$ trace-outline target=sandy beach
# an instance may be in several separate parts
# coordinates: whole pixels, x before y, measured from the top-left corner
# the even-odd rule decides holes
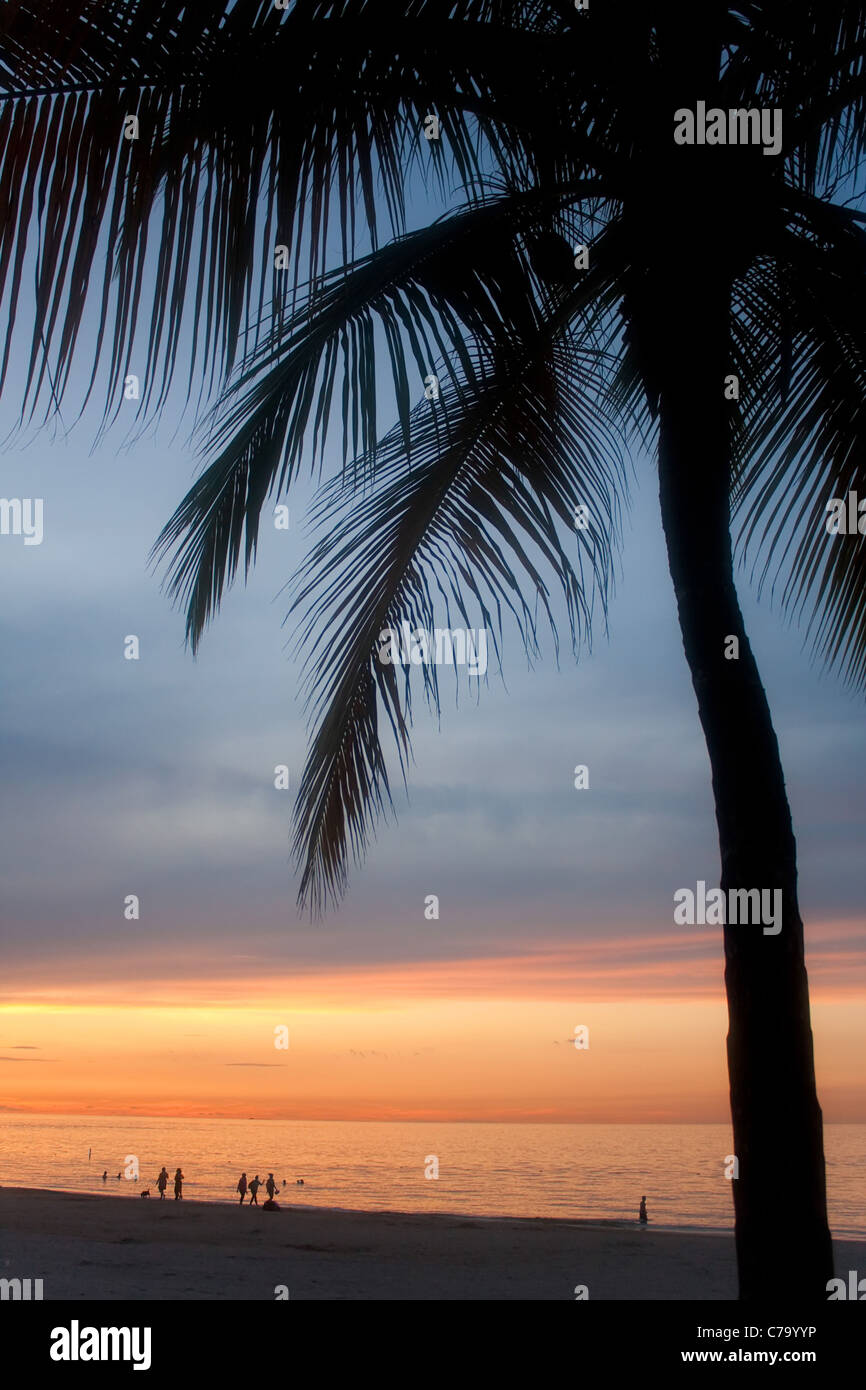
[[[726,1235],[527,1219],[510,1220],[284,1208],[274,1213],[235,1205],[2,1188],[0,1194],[0,1277],[43,1278],[45,1300],[130,1299],[163,1300],[274,1300],[276,1286],[286,1285],[291,1299],[414,1300],[574,1299],[575,1285],[586,1285],[590,1299],[726,1300],[736,1297],[733,1237]],[[866,1262],[866,1242],[837,1242],[838,1266]]]

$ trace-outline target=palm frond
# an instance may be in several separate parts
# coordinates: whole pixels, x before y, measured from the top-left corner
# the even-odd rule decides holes
[[[735,320],[738,337],[750,343],[741,431],[737,438],[736,515],[742,526],[742,557],[755,553],[752,568],[760,590],[772,570],[782,610],[799,619],[808,611],[805,634],[817,655],[859,689],[866,683],[866,556],[860,537],[827,534],[827,503],[852,491],[866,498],[866,232],[846,210],[803,198],[796,208],[801,230],[788,232],[778,247],[785,274],[781,276],[764,263],[741,288],[741,311]],[[786,393],[779,390],[786,336],[790,361]]]
[[[784,145],[792,178],[804,192],[827,191],[849,172],[866,151],[866,13],[860,0],[804,0],[794,5],[785,0],[759,1],[731,6],[735,47],[721,87],[732,104],[779,107],[783,112]]]
[[[158,227],[158,252],[149,311],[141,412],[160,407],[176,368],[183,322],[191,331],[189,390],[197,361],[209,363],[210,387],[228,379],[238,354],[250,348],[247,320],[269,300],[279,307],[283,290],[272,263],[275,243],[288,246],[297,275],[304,254],[311,279],[326,270],[331,222],[337,208],[343,263],[354,256],[357,211],[375,247],[378,236],[377,182],[393,236],[405,228],[405,189],[423,161],[445,187],[455,180],[473,197],[492,169],[526,187],[573,124],[572,69],[555,34],[503,22],[520,9],[486,0],[377,1],[374,18],[367,0],[295,0],[285,13],[260,0],[189,7],[175,0],[79,0],[58,18],[53,0],[16,6],[0,40],[0,187],[6,215],[0,228],[0,296],[7,287],[11,312],[3,363],[9,359],[26,255],[36,234],[36,312],[22,413],[36,409],[51,363],[54,405],[64,397],[94,269],[105,255],[88,395],[94,389],[99,361],[107,363],[105,419],[119,408],[118,383],[128,371],[144,302],[145,266]],[[442,139],[431,149],[421,129],[431,107],[442,121]],[[588,134],[569,167],[586,171],[592,139]],[[138,117],[138,139],[124,139],[125,116]],[[193,265],[197,267],[194,296],[187,293]]]
[[[298,639],[307,652],[304,670],[312,721],[317,724],[297,799],[295,850],[303,865],[298,901],[317,910],[344,891],[349,856],[360,859],[390,792],[379,728],[377,697],[393,731],[405,774],[412,691],[407,670],[402,685],[394,666],[379,660],[379,638],[384,629],[431,629],[437,607],[451,628],[453,613],[473,628],[470,604],[500,657],[504,614],[510,613],[530,654],[537,648],[537,613],[545,614],[557,642],[555,619],[543,571],[547,569],[562,589],[572,642],[589,638],[595,594],[605,606],[618,531],[622,474],[616,434],[602,409],[597,354],[582,351],[567,329],[570,311],[564,308],[510,354],[471,352],[472,372],[447,380],[439,402],[424,401],[411,412],[411,466],[399,426],[380,444],[374,481],[359,497],[348,479],[333,478],[321,494],[317,517],[323,533],[298,574],[293,609],[302,609]],[[424,692],[438,711],[439,687],[436,666],[421,667]],[[575,504],[587,504],[592,522],[588,530],[574,530]],[[575,560],[562,539],[566,529],[577,539]],[[533,599],[524,598],[521,578]]]
[[[411,450],[409,410],[435,360],[452,361],[465,372],[470,369],[467,341],[490,352],[511,347],[535,328],[538,296],[545,292],[527,266],[526,240],[557,218],[573,236],[575,224],[563,206],[578,194],[600,196],[604,186],[589,180],[549,195],[542,191],[504,194],[465,208],[403,238],[314,284],[285,329],[277,330],[220,405],[222,414],[211,444],[218,453],[179,506],[158,539],[154,552],[159,558],[173,553],[168,592],[187,609],[187,637],[194,649],[243,558],[246,573],[255,555],[261,510],[267,497],[288,487],[298,467],[308,429],[313,428],[312,462],[324,450],[338,375],[342,369],[342,442],[344,469],[349,452],[373,464],[379,432],[376,389],[377,327],[386,350],[404,448]],[[616,277],[603,241],[598,242],[594,272],[582,282],[581,304],[587,304]],[[567,243],[563,242],[571,284],[578,280]]]

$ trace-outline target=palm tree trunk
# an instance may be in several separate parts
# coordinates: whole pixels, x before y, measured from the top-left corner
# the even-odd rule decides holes
[[[781,889],[783,922],[777,935],[765,934],[761,925],[725,925],[724,938],[729,1026],[727,1045],[734,1144],[740,1174],[733,1183],[740,1299],[827,1298],[826,1281],[832,1277],[832,1248],[827,1220],[821,1110],[817,1099],[802,921],[798,909],[796,847],[777,741],[767,700],[745,631],[734,583],[730,529],[728,440],[730,403],[724,399],[724,378],[728,370],[728,287],[723,274],[712,284],[713,248],[704,247],[675,261],[679,283],[672,298],[669,279],[664,322],[653,324],[660,363],[660,497],[663,524],[684,646],[710,759],[721,855],[721,888]],[[724,658],[726,638],[738,638],[739,659]],[[695,880],[706,876],[696,864]]]

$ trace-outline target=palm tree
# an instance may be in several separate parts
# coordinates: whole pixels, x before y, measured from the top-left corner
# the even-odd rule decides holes
[[[535,651],[539,613],[555,627],[548,577],[562,589],[572,645],[588,636],[596,598],[604,605],[627,479],[621,441],[639,440],[657,450],[663,525],[684,643],[710,759],[721,850],[721,887],[781,889],[782,932],[724,928],[732,1121],[740,1177],[733,1185],[741,1298],[824,1296],[832,1264],[793,831],[775,732],[736,596],[731,531],[757,580],[779,576],[782,611],[805,616],[816,653],[857,688],[866,678],[864,547],[824,529],[826,501],[866,487],[864,216],[851,205],[866,136],[866,7],[841,0],[632,3],[614,0],[290,0],[286,9],[262,0],[79,0],[9,4],[0,47],[3,143],[0,291],[8,287],[12,312],[0,380],[6,376],[18,291],[35,274],[35,321],[22,418],[58,411],[80,335],[93,267],[104,262],[88,397],[104,364],[105,420],[116,415],[147,283],[153,283],[141,410],[147,418],[164,402],[189,325],[188,388],[211,400],[207,466],[159,537],[193,650],[239,566],[253,564],[263,506],[287,493],[307,456],[320,463],[339,387],[344,465],[321,489],[316,514],[323,528],[296,581],[315,731],[295,810],[302,903],[317,911],[340,894],[391,794],[379,724],[389,723],[406,770],[412,684],[377,658],[381,629],[477,612],[500,646],[505,615]],[[783,151],[675,142],[676,111],[710,108],[782,111]],[[425,181],[462,199],[437,221],[407,231],[406,201]],[[396,425],[379,437],[376,366],[391,372]],[[427,698],[438,702],[435,666],[421,668]],[[591,525],[574,530],[575,506],[588,506]]]

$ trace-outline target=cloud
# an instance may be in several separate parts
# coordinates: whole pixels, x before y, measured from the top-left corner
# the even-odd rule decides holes
[[[436,998],[557,999],[571,996],[599,1001],[632,998],[722,998],[724,958],[721,927],[675,927],[671,922],[655,931],[629,927],[570,940],[539,934],[525,945],[477,936],[448,950],[425,933],[426,958],[362,962],[346,951],[342,960],[338,940],[316,960],[295,957],[291,964],[263,974],[261,962],[251,957],[242,966],[213,954],[206,979],[202,977],[199,952],[166,954],[156,974],[153,959],[135,953],[96,964],[63,953],[53,957],[51,983],[41,984],[26,973],[7,969],[0,993],[0,1002],[77,1007],[101,1003],[135,1007],[244,1008],[273,1009],[281,1019],[289,994],[297,1007],[356,1007],[367,998],[399,1007],[403,1000]],[[814,998],[866,993],[866,955],[862,920],[807,922],[807,965]],[[287,1063],[235,1062],[235,1066],[275,1066]]]
[[[477,706],[464,688],[458,711],[445,680],[441,724],[418,713],[409,798],[396,797],[399,821],[382,832],[341,910],[313,928],[296,916],[289,846],[291,805],[306,745],[295,668],[285,655],[282,602],[271,602],[295,566],[295,530],[284,539],[263,527],[261,557],[247,587],[233,590],[194,663],[182,647],[183,626],[146,567],[148,548],[182,492],[177,451],[144,440],[136,446],[137,467],[118,471],[115,440],[90,453],[86,430],[39,456],[39,490],[56,521],[39,551],[0,547],[4,597],[0,636],[4,653],[3,794],[14,807],[0,849],[4,898],[3,997],[189,1003],[275,999],[285,982],[303,997],[353,1003],[380,986],[386,998],[446,996],[722,997],[719,935],[672,937],[672,892],[719,871],[707,757],[683,654],[653,488],[638,493],[609,632],[576,667],[565,654],[558,670],[545,633],[543,660],[527,671],[518,643],[506,641],[507,691],[494,673]],[[834,682],[815,673],[775,614],[756,606],[743,585],[742,603],[774,715],[799,837],[800,882],[813,988],[863,987],[861,944],[846,923],[861,911],[866,735],[860,708]],[[31,495],[32,453],[4,457],[9,495]],[[35,884],[29,866],[35,825],[51,872]],[[128,892],[141,896],[142,922],[125,923],[121,907]],[[123,634],[141,636],[142,660],[122,660]],[[273,789],[274,764],[290,765],[293,793]],[[575,791],[571,772],[578,762],[590,766],[590,790]],[[425,922],[422,903],[429,892],[440,896],[440,921]]]

